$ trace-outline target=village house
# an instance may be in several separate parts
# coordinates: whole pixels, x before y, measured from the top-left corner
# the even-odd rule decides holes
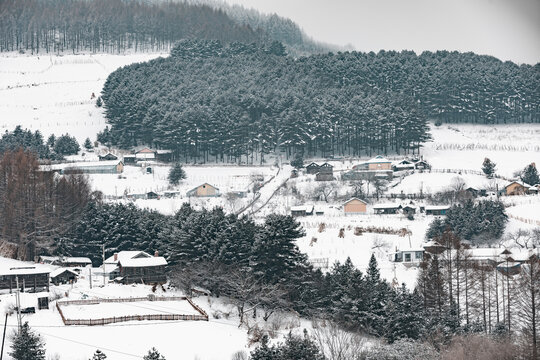
[[[134,154],[123,155],[123,162],[126,164],[135,164],[136,162],[136,155]]]
[[[377,214],[397,214],[398,212],[402,207],[401,205],[397,204],[378,204],[373,206],[374,212]]]
[[[145,147],[143,148],[135,151],[134,153],[137,161],[142,160],[155,160],[156,158],[156,153],[155,151],[148,148],[149,147]]]
[[[424,252],[425,252],[424,248],[409,248],[411,249],[396,250],[395,252],[388,254],[388,257],[391,262],[397,262],[402,263],[406,266],[417,266],[423,261],[424,257]]]
[[[163,162],[171,162],[173,159],[172,154],[173,156],[173,154],[172,150],[156,150],[155,152],[156,160]]]
[[[306,173],[309,174],[315,175],[316,174],[319,172],[319,165],[313,162],[306,166]]]
[[[446,215],[447,211],[451,208],[450,207],[449,205],[435,206],[431,205],[433,206],[425,206],[425,214],[428,215]]]
[[[412,215],[416,214],[416,206],[410,205],[404,205],[406,206],[402,206],[402,211],[404,215]]]
[[[415,169],[420,170],[426,170],[431,168],[431,167],[428,162],[424,161],[425,160],[421,160],[416,162],[415,161],[414,167]]]
[[[330,181],[334,180],[333,173],[333,166],[328,163],[323,163],[325,164],[320,165],[315,179],[317,181]]]
[[[361,164],[357,165],[354,166],[353,169],[358,170],[368,170],[372,171],[381,170],[392,170],[392,165],[391,161],[387,159],[380,155],[377,156]]]
[[[523,195],[528,194],[529,190],[531,186],[521,181],[514,181],[509,184],[505,186],[504,191],[507,196],[519,195]]]
[[[167,265],[167,261],[156,252],[153,256],[143,251],[121,251],[106,259],[104,264],[105,272],[110,278],[125,284],[134,283],[162,283],[166,282],[165,269]]]
[[[156,193],[152,191],[146,193],[146,199],[159,199],[159,194]]]
[[[415,169],[415,165],[413,161],[406,159],[405,159],[391,166],[393,171],[397,171],[410,170]]]
[[[365,214],[367,210],[367,203],[364,201],[360,199],[356,198],[353,198],[345,202],[343,207],[344,209],[344,213],[347,214]]]
[[[314,210],[314,206],[312,205],[308,206],[295,206],[291,207],[291,216],[295,217],[302,216],[313,215]]]
[[[219,189],[207,183],[198,186],[194,188],[187,192],[187,196],[190,197],[192,196],[197,197],[215,197],[219,196]]]
[[[99,159],[99,161],[107,161],[118,160],[118,157],[115,155],[111,153],[108,153],[104,155],[98,155]]]
[[[56,285],[65,284],[69,284],[74,283],[77,281],[79,274],[75,271],[71,269],[67,268],[59,268],[52,271],[51,270],[50,277],[50,282]]]
[[[17,260],[3,259],[0,265],[0,290],[7,290],[11,293],[17,289],[17,281],[21,292],[30,292],[49,291],[49,279],[50,269],[42,265],[16,261]]]

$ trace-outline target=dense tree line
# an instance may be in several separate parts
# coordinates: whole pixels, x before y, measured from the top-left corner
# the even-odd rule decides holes
[[[110,75],[103,89],[103,98],[107,117],[112,127],[110,134],[112,142],[123,147],[144,143],[174,150],[180,156],[201,161],[207,160],[256,162],[263,160],[265,154],[279,150],[329,156],[415,151],[429,138],[426,118],[479,123],[540,121],[538,99],[539,68],[500,61],[492,57],[445,51],[417,55],[412,52],[346,53],[314,55],[297,59],[283,55],[286,49],[277,42],[265,46],[236,43],[224,45],[217,41],[184,40],[171,50],[171,56],[121,68]]]
[[[219,161],[263,161],[265,155],[278,149],[311,154],[337,155],[416,150],[429,138],[426,119],[414,101],[406,94],[384,91],[356,82],[343,82],[345,74],[334,73],[334,64],[341,56],[328,55],[296,59],[285,56],[285,48],[278,41],[262,46],[251,44],[232,43],[226,46],[217,41],[184,40],[173,49],[170,57],[123,68],[111,74],[104,87],[102,96],[111,127],[110,134],[113,143],[123,147],[129,147],[139,143],[153,144],[159,147],[172,149],[180,156],[204,161],[213,158]]]
[[[69,51],[75,53],[83,51],[95,52],[152,51],[168,49],[179,39],[192,38],[218,39],[224,41],[259,41],[262,35],[247,26],[238,25],[222,11],[213,9],[208,6],[166,1],[151,2],[147,1],[97,0],[86,1],[82,0],[5,0],[0,3],[0,51],[30,51],[34,53],[58,53]]]
[[[88,202],[91,198],[90,187],[86,178],[80,175],[58,176],[51,172],[41,170],[37,159],[34,154],[20,149],[16,152],[6,151],[0,155],[0,228],[2,241],[14,244],[14,250],[11,255],[23,259],[32,260],[36,253],[47,251],[51,248],[54,239],[68,229],[72,223],[76,221]]]
[[[78,154],[80,147],[76,139],[68,134],[57,137],[53,134],[45,142],[41,133],[38,129],[33,133],[28,129],[23,130],[21,126],[17,126],[12,132],[6,131],[0,139],[0,154],[9,151],[14,152],[20,149],[31,152],[36,155],[39,159],[60,160],[66,155]]]
[[[503,234],[508,220],[504,206],[500,201],[486,200],[475,202],[469,198],[462,204],[458,204],[451,207],[444,218],[436,218],[430,224],[425,236],[429,239],[440,237],[445,231],[450,230],[462,239],[471,241],[478,244],[492,243],[499,239]]]

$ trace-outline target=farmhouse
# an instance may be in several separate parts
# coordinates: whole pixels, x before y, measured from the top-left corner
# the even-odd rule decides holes
[[[353,198],[344,203],[344,210],[345,214],[365,214],[366,212],[367,203],[364,201],[360,199],[356,198]]]
[[[394,165],[392,165],[392,170],[397,171],[399,171],[413,169],[415,168],[415,166],[414,162],[410,160],[405,159],[401,161]]]
[[[449,205],[444,205],[442,206],[425,206],[425,211],[426,215],[446,215],[447,211],[451,208],[450,207]]]
[[[429,169],[432,167],[426,161],[422,160],[420,160],[414,164],[414,168],[418,170],[424,170]]]
[[[62,174],[71,174],[75,173],[90,174],[119,174],[123,172],[124,164],[122,161],[116,160],[112,160],[108,161],[88,162],[69,163],[50,165],[52,171],[60,172]]]
[[[392,162],[380,155],[379,155],[363,163],[355,166],[353,169],[364,170],[372,170],[370,171],[379,170],[392,170]]]
[[[49,291],[49,278],[50,270],[43,266],[38,264],[32,265],[32,264],[9,259],[2,259],[2,263],[0,265],[0,290],[9,290],[10,293],[17,289],[17,282],[18,280],[19,289],[24,292],[27,291],[35,292],[42,291]]]
[[[152,150],[147,147],[145,147],[136,151],[135,152],[135,156],[136,160],[155,160],[156,158],[156,152]]]
[[[92,264],[91,260],[86,257],[75,257],[53,256],[40,256],[38,259],[38,263],[54,265],[65,267],[85,267]]]
[[[414,215],[416,212],[416,206],[410,205],[406,205],[402,207],[403,214],[408,215]]]
[[[306,166],[306,170],[307,174],[317,174],[319,171],[319,165],[313,162]]]
[[[402,263],[407,266],[408,265],[416,265],[420,264],[423,260],[424,256],[424,248],[409,248],[411,249],[397,250],[394,252],[389,254],[389,260],[393,262],[398,262]]]
[[[522,182],[523,181],[514,181],[504,187],[505,193],[505,194],[509,196],[516,195],[523,195],[528,193],[531,186]]]
[[[53,270],[50,274],[50,282],[56,285],[63,284],[67,284],[74,283],[76,282],[78,277],[78,273],[70,269],[66,268],[60,268]]]
[[[379,205],[374,205],[373,208],[376,214],[396,214],[402,207],[401,205],[397,204],[377,204]]]
[[[313,215],[314,210],[314,206],[312,205],[310,206],[295,206],[291,207],[291,216],[295,217],[300,216]]]
[[[166,282],[165,269],[167,262],[163,257],[158,256],[157,251],[154,257],[143,251],[121,251],[106,259],[104,264],[105,272],[112,279],[117,279],[124,284],[133,283],[162,283]]]
[[[205,183],[187,192],[188,197],[192,196],[199,197],[214,197],[219,196],[219,189],[207,183]]]
[[[115,155],[111,153],[108,153],[104,155],[99,155],[99,161],[105,161],[118,160],[118,157]]]

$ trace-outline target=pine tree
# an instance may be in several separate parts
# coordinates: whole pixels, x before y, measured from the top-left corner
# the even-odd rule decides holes
[[[291,166],[292,166],[297,169],[300,169],[304,167],[304,161],[303,157],[300,153],[296,153],[294,158],[291,162]]]
[[[164,356],[162,355],[153,347],[153,348],[149,350],[148,354],[143,357],[144,360],[166,360]]]
[[[94,354],[91,360],[103,360],[107,358],[106,354],[101,351],[102,350],[97,349]]]
[[[85,147],[85,149],[89,150],[93,148],[93,146],[91,140],[88,138],[86,138],[86,139],[83,146]]]
[[[390,343],[402,338],[418,339],[424,328],[424,314],[422,310],[422,303],[420,298],[417,294],[408,292],[404,283],[401,288],[397,290],[397,295],[389,303],[389,308],[386,320],[385,335]]]
[[[98,97],[96,101],[96,106],[99,107],[97,108],[102,107],[103,103],[101,97]]]
[[[18,333],[14,336],[11,347],[12,351],[8,354],[15,360],[45,360],[45,346],[43,340],[31,330],[27,322],[25,322]]]
[[[67,134],[61,136],[56,139],[54,147],[54,151],[58,154],[63,155],[69,155],[76,154],[80,151],[80,147],[78,143],[75,138]]]
[[[52,148],[53,148],[56,140],[56,138],[54,134],[51,134],[48,139],[47,141],[47,145]]]
[[[495,173],[496,169],[496,164],[489,159],[490,158],[485,158],[482,165],[482,170],[484,173],[488,178],[492,178]]]
[[[521,180],[525,183],[529,185],[533,186],[537,184],[540,184],[540,179],[535,163],[531,163],[533,164],[528,165],[523,171],[521,175]]]
[[[183,166],[179,163],[175,163],[175,165],[170,169],[168,177],[168,180],[171,185],[178,185],[181,180],[186,179],[186,174],[182,167]]]

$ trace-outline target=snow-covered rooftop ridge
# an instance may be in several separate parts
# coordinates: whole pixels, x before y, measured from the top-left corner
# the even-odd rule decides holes
[[[39,264],[1,257],[0,258],[0,276],[5,275],[25,275],[38,274],[49,273],[52,271],[49,267]]]
[[[392,209],[397,208],[395,209],[402,207],[402,205],[394,203],[384,203],[382,204],[378,204],[373,206],[373,209]]]
[[[293,206],[291,207],[291,211],[309,211],[313,209],[315,207],[312,205],[302,205],[298,206]]]
[[[47,261],[53,262],[59,260],[63,262],[70,263],[82,263],[91,264],[91,260],[87,257],[72,257],[52,256],[40,256],[41,259]]]
[[[381,155],[379,155],[375,157],[363,163],[391,163],[391,161]]]
[[[507,187],[514,183],[516,183],[526,188],[531,188],[532,186],[520,180],[517,180],[509,182],[506,186]]]
[[[159,257],[141,258],[136,258],[120,260],[119,265],[123,267],[141,267],[158,266],[162,266],[167,265],[167,262],[164,257],[157,256]]]
[[[141,258],[148,258],[152,257],[151,255],[143,251],[121,251],[117,253],[116,254],[117,257],[115,261],[115,255],[111,256],[105,260],[105,264],[116,264],[122,260],[127,260],[132,259],[136,257]]]
[[[446,210],[450,208],[450,205],[427,205],[426,207],[425,205],[425,210]]]
[[[61,274],[66,271],[78,276],[78,273],[69,268],[61,267],[58,268],[50,272],[50,278],[55,277]]]

